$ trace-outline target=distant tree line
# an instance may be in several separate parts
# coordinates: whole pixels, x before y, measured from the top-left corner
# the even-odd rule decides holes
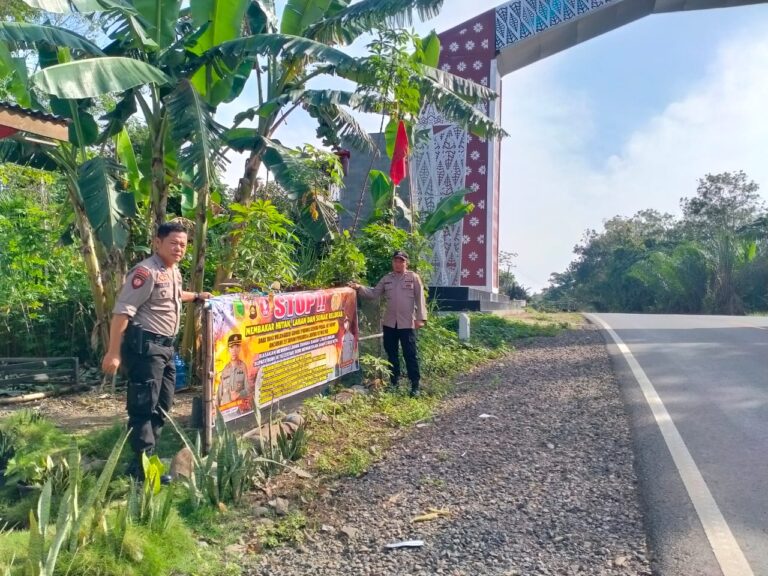
[[[605,222],[604,231],[588,230],[580,243],[573,249],[576,257],[564,272],[552,274],[549,287],[542,296],[542,304],[551,307],[566,302],[569,308],[589,309],[598,311],[739,314],[768,310],[768,211],[758,192],[759,186],[742,172],[705,175],[700,181],[694,198],[681,198],[682,217],[678,218],[651,209],[641,211],[629,218],[617,216]]]

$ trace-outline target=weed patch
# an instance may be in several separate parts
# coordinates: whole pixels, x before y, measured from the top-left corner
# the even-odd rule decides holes
[[[277,547],[284,544],[302,543],[304,539],[304,529],[307,524],[307,519],[301,512],[295,511],[289,514],[284,518],[272,524],[259,526],[257,529],[257,534],[262,547],[267,549]]]

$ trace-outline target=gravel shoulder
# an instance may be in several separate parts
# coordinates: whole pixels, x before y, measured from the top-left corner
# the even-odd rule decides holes
[[[410,430],[389,453],[361,478],[340,480],[315,506],[309,521],[319,529],[310,532],[302,546],[277,548],[262,555],[250,574],[312,575],[462,575],[651,574],[634,468],[629,424],[602,337],[596,328],[585,326],[553,338],[534,339],[504,359],[467,375],[430,424]],[[414,539],[424,540],[423,547],[386,551],[385,544]],[[412,519],[433,509],[447,509],[451,515],[416,524]]]

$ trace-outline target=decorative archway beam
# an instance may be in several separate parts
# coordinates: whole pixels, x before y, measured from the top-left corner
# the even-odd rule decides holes
[[[518,0],[495,8],[497,63],[499,72],[502,76],[564,50],[652,14],[731,7],[761,3],[765,0],[575,0],[547,0],[543,2],[532,0],[522,1]],[[528,14],[527,23],[525,17],[527,10]]]

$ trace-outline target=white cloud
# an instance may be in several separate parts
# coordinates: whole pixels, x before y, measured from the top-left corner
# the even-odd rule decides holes
[[[684,97],[670,104],[625,139],[623,147],[596,168],[588,153],[590,142],[594,142],[599,110],[593,110],[585,93],[568,93],[557,83],[560,57],[524,69],[507,78],[504,83],[503,126],[513,136],[504,142],[502,153],[501,248],[519,252],[516,272],[523,283],[538,289],[546,285],[550,272],[563,271],[572,258],[571,250],[587,227],[600,229],[603,220],[618,214],[628,216],[645,207],[676,213],[680,197],[694,195],[697,179],[705,174],[742,169],[763,187],[762,194],[768,198],[768,164],[765,160],[768,143],[768,75],[768,25],[741,33],[719,46],[709,68]],[[628,93],[627,98],[643,96]]]

